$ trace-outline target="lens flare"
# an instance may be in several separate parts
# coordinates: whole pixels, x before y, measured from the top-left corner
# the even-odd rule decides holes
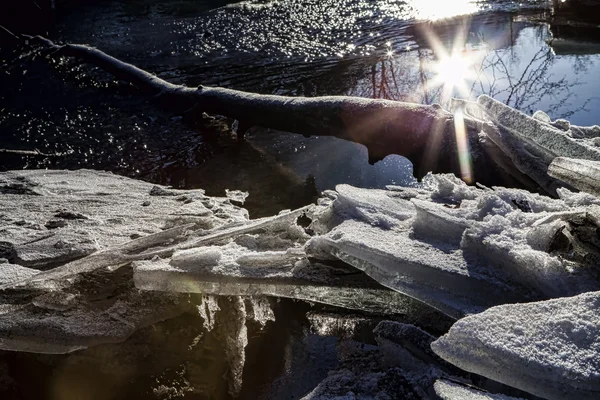
[[[465,25],[458,29],[456,34],[452,43],[443,43],[437,35],[428,28],[425,32],[427,40],[435,56],[435,61],[428,64],[427,69],[432,76],[431,80],[427,84],[427,89],[432,90],[441,87],[442,89],[439,101],[443,106],[453,94],[466,99],[473,97],[469,85],[477,79],[476,65],[480,65],[485,55],[485,51],[483,47],[475,46],[467,43],[468,31],[468,21]]]
[[[437,75],[437,79],[446,84],[456,87],[463,85],[471,76],[471,71],[472,65],[467,57],[461,52],[457,52],[442,58],[433,66]]]
[[[473,183],[472,166],[469,143],[467,137],[466,127],[464,119],[464,115],[462,109],[458,109],[454,114],[454,124],[458,157],[461,174],[461,178],[468,183]]]

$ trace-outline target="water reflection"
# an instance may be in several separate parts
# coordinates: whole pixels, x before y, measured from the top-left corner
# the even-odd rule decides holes
[[[446,104],[452,96],[475,99],[479,94],[488,94],[513,107],[530,114],[539,109],[546,111],[553,118],[569,118],[573,123],[587,125],[598,124],[597,110],[600,106],[600,82],[593,77],[600,75],[600,55],[557,55],[550,45],[553,37],[547,24],[534,24],[510,14],[497,14],[492,17],[467,18],[442,26],[418,25],[412,29],[415,44],[411,48],[399,47],[390,41],[383,44],[378,58],[370,65],[363,65],[355,80],[349,79],[345,83],[354,85],[341,94],[430,104],[437,103]],[[254,143],[277,157],[280,162],[303,176],[315,175],[317,188],[321,190],[334,187],[338,183],[349,183],[364,187],[382,187],[389,184],[415,184],[410,163],[401,157],[388,157],[380,164],[369,166],[366,161],[366,151],[360,146],[329,138],[307,139],[285,135],[268,135],[259,130],[251,137]],[[464,178],[468,180],[471,175],[469,168],[468,151],[466,147],[460,150]],[[323,84],[317,79],[312,80],[316,86]]]
[[[510,39],[496,36],[497,27],[482,26],[469,28],[462,43],[444,44],[438,40],[432,48],[420,48],[413,51],[401,52],[391,57],[382,57],[371,67],[370,76],[362,79],[355,87],[347,91],[348,95],[360,95],[431,104],[436,102],[445,104],[450,96],[465,98],[475,98],[481,94],[488,94],[513,107],[528,113],[541,109],[547,112],[554,118],[569,118],[577,124],[594,124],[595,114],[591,113],[588,106],[599,98],[592,93],[600,91],[600,82],[592,78],[600,71],[600,55],[583,55],[561,56],[556,54],[548,43],[552,38],[548,25],[533,25],[514,23],[511,19],[505,23],[510,25]]]

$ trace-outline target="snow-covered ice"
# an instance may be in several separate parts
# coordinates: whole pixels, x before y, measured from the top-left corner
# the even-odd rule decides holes
[[[503,394],[496,394],[482,391],[475,388],[459,384],[451,381],[441,379],[436,381],[434,385],[435,393],[443,400],[525,400],[523,399],[505,395]]]
[[[315,230],[321,233],[307,241],[306,252],[314,258],[337,258],[363,271],[384,285],[407,294],[455,317],[478,312],[493,305],[571,295],[600,289],[600,283],[591,267],[577,268],[579,260],[571,260],[569,247],[561,248],[555,243],[561,232],[568,232],[569,218],[590,212],[592,205],[587,197],[574,197],[567,189],[560,192],[569,202],[533,194],[522,190],[501,188],[483,189],[468,186],[452,175],[434,175],[426,178],[423,189],[368,190],[342,185],[327,193],[313,213]]]
[[[432,348],[439,356],[461,368],[548,399],[596,399],[600,397],[600,292],[591,292],[576,296],[522,304],[510,304],[494,307],[482,313],[464,318],[455,323],[448,333],[433,343]]]
[[[600,162],[580,159],[576,159],[564,157],[558,157],[553,160],[548,169],[548,174],[553,177],[568,183],[579,190],[597,195],[600,195]]]

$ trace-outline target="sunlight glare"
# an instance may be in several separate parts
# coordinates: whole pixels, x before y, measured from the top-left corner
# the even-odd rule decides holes
[[[466,99],[471,98],[472,92],[469,87],[477,77],[477,71],[476,66],[480,65],[485,53],[484,49],[477,47],[473,47],[467,42],[466,38],[468,34],[466,26],[457,32],[451,45],[442,43],[439,37],[430,29],[426,34],[427,40],[435,56],[436,60],[427,64],[426,68],[433,75],[431,80],[426,83],[428,89],[442,88],[439,101],[443,106],[453,94]]]
[[[479,10],[477,3],[472,0],[410,0],[409,4],[414,11],[414,17],[417,19],[434,21],[437,20],[462,15],[466,15],[471,14]]]
[[[454,122],[459,165],[461,172],[461,178],[468,183],[473,183],[472,164],[469,145],[463,111],[459,108],[454,115]]]
[[[454,86],[455,87],[459,86],[465,83],[471,76],[470,70],[472,66],[468,59],[460,52],[454,52],[448,56],[441,57],[439,61],[434,66],[434,71],[436,74],[436,78],[445,84]]]

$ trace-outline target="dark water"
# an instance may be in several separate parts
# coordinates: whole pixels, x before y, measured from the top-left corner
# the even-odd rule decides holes
[[[546,2],[435,0],[290,0],[231,3],[223,1],[126,1],[122,0],[60,9],[48,34],[53,40],[92,44],[110,54],[138,65],[173,83],[215,85],[258,92],[309,96],[348,95],[425,103],[445,103],[452,95],[471,99],[485,92],[528,114],[541,108],[553,118],[567,117],[575,124],[587,125],[600,123],[600,48],[596,22]],[[345,182],[364,187],[415,184],[409,160],[393,155],[370,167],[364,147],[332,138],[300,136],[254,128],[241,145],[224,133],[231,121],[215,121],[199,128],[185,125],[179,117],[158,110],[129,87],[90,67],[63,60],[50,66],[47,61],[0,51],[0,148],[38,150],[46,155],[28,156],[0,155],[0,168],[87,168],[104,169],[178,187],[207,189],[208,194],[223,195],[225,188],[250,191],[247,204],[252,216],[270,215],[284,208],[296,208],[315,200],[319,191]],[[41,356],[18,353],[0,353],[0,387],[13,398],[36,398],[52,392],[55,398],[169,398],[159,393],[161,385],[174,389],[183,378],[182,367],[197,392],[171,398],[227,398],[222,350],[215,341],[213,354],[189,352],[189,346],[199,334],[200,318],[186,315],[143,330],[123,344],[101,346],[68,356]],[[289,371],[299,375],[304,365],[316,368],[306,382],[314,385],[326,375],[327,367],[335,365],[335,340],[307,336],[306,305],[284,301],[276,305],[277,321],[265,333],[251,332],[242,398],[256,398],[259,392],[279,399],[288,387]],[[286,364],[294,354],[308,354],[307,363],[297,366]]]

